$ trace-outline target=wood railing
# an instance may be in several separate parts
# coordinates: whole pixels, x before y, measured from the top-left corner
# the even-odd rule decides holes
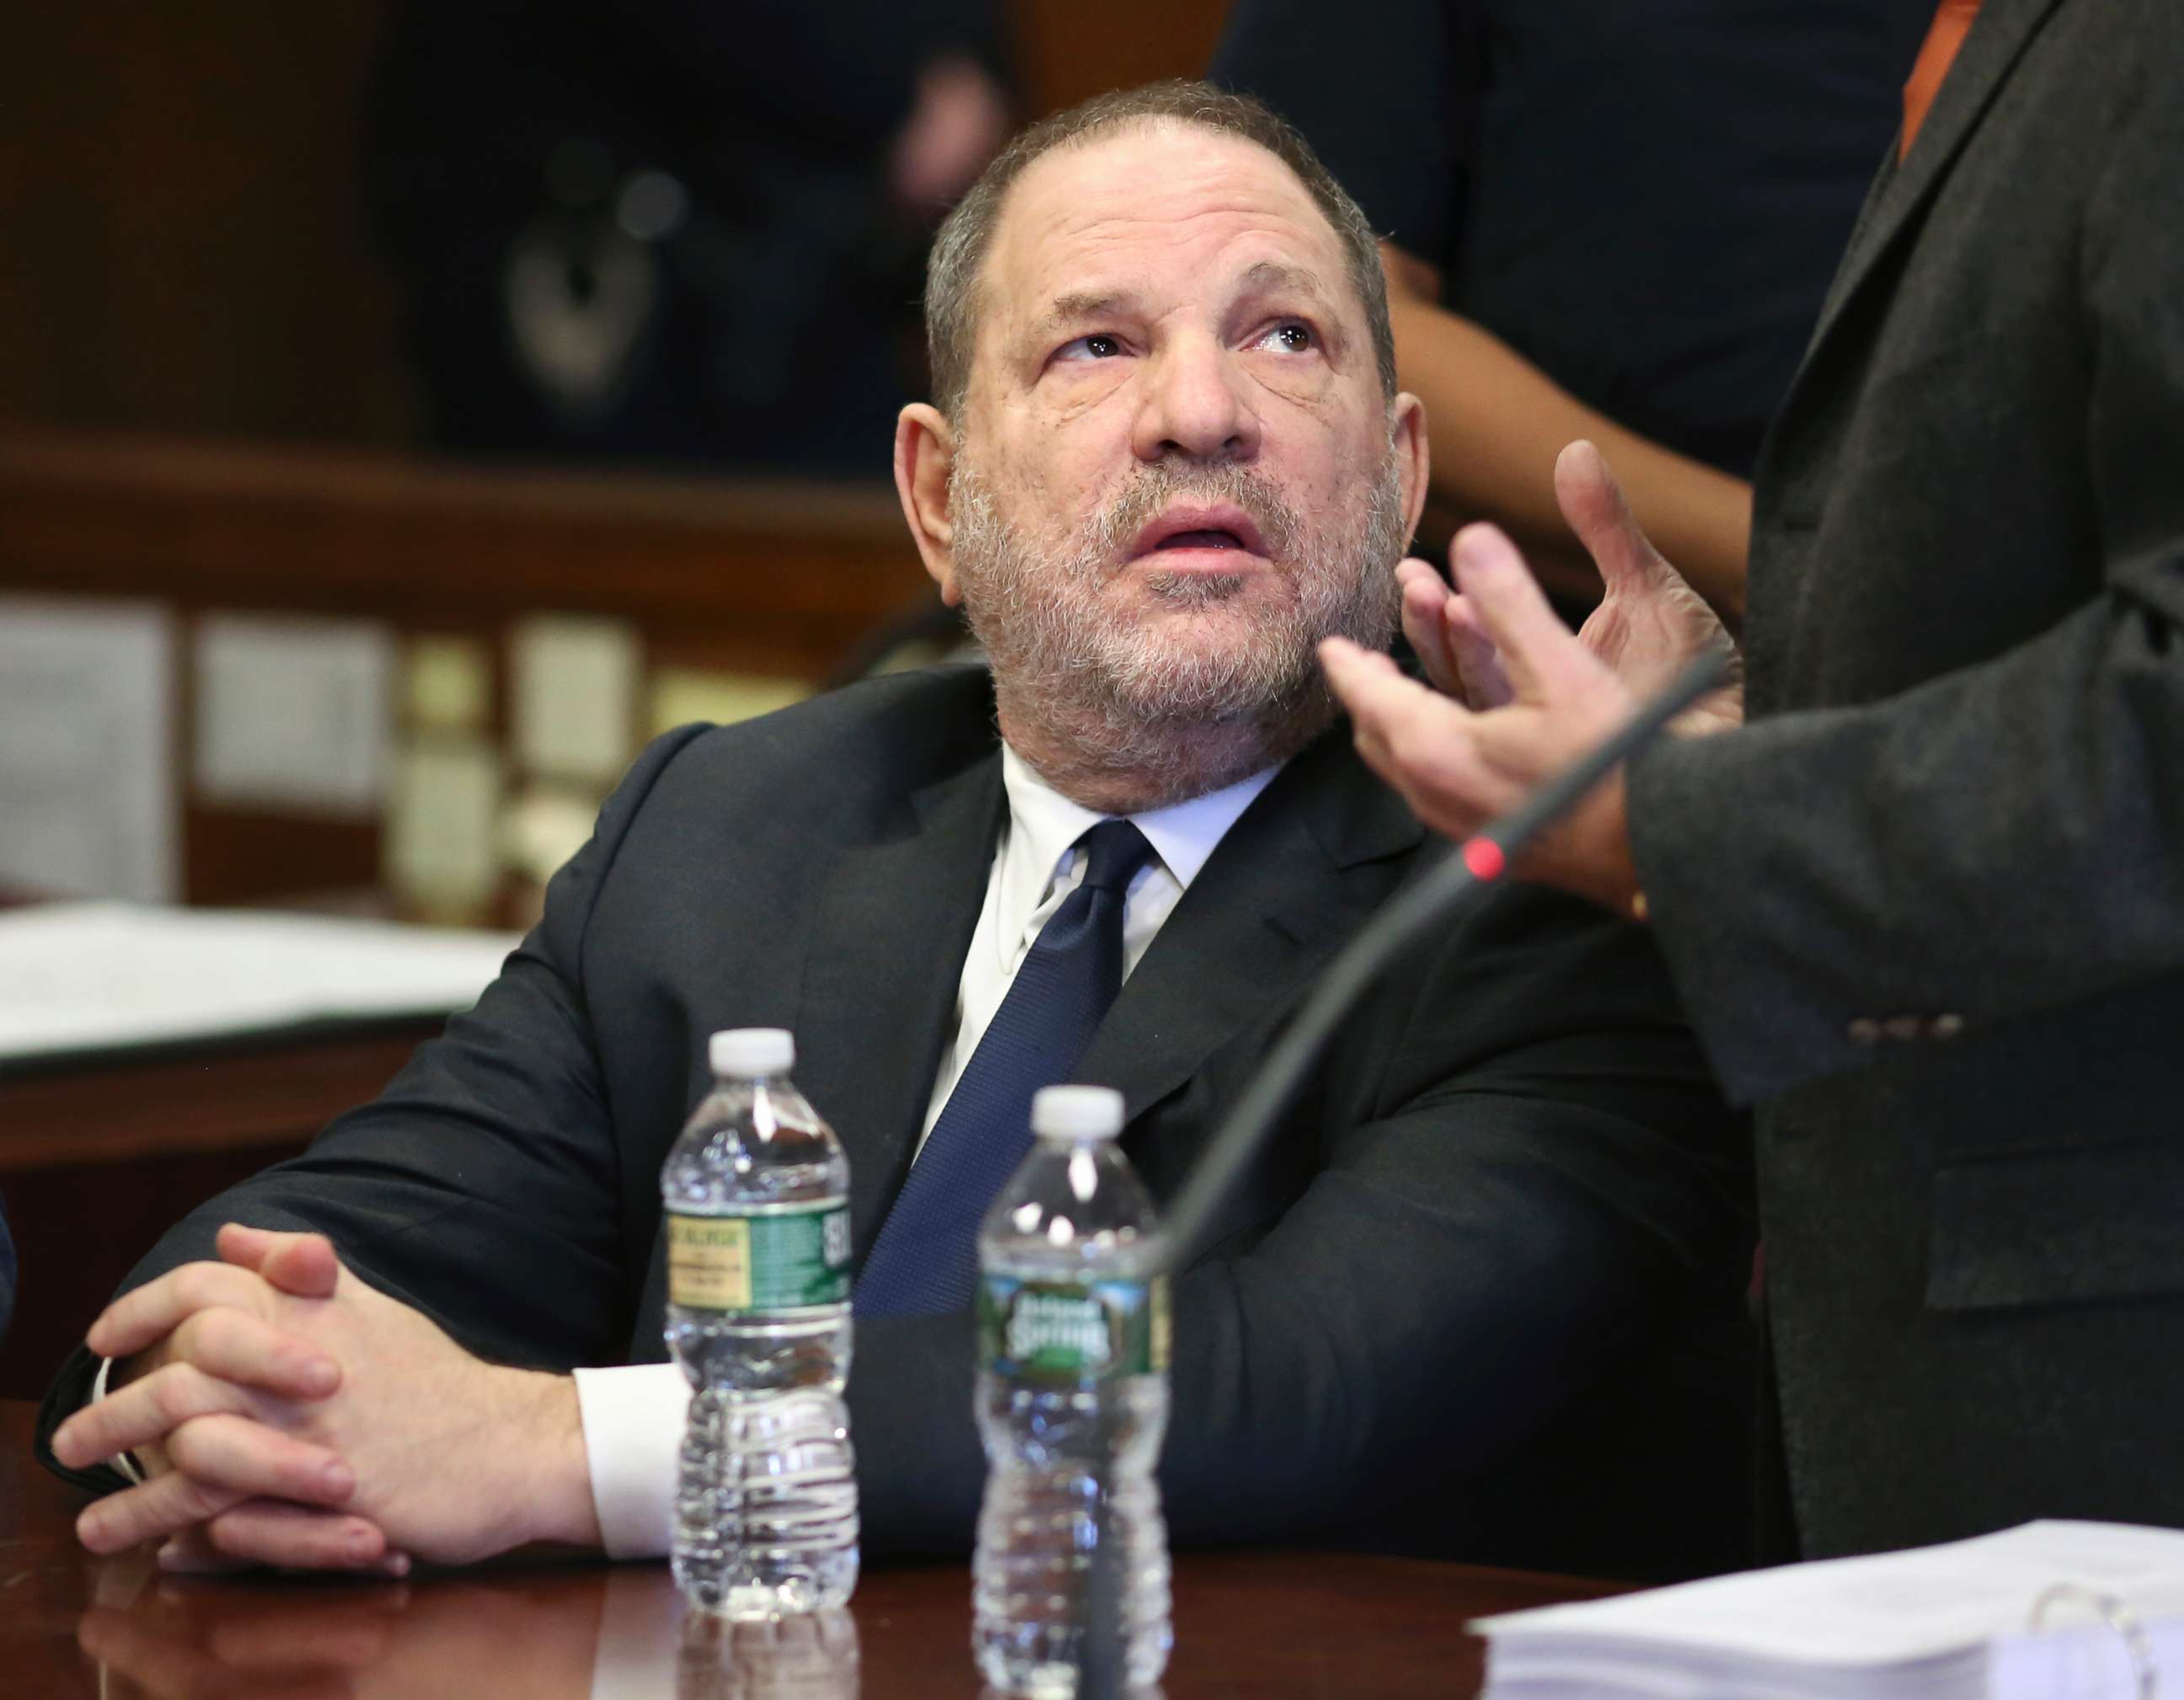
[[[516,622],[544,613],[604,617],[623,622],[641,641],[645,665],[822,685],[873,633],[930,597],[891,488],[880,481],[852,486],[761,482],[526,466],[479,469],[387,454],[0,428],[0,592],[156,601],[173,612],[184,635],[192,617],[214,612],[369,618],[397,635],[467,637],[499,663],[483,735],[505,740],[510,711],[505,645]],[[192,902],[231,902],[376,883],[382,871],[377,824],[209,804],[188,793],[189,644],[183,642],[172,731],[182,776],[183,897]]]

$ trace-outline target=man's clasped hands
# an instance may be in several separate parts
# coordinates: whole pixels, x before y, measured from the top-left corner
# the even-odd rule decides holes
[[[114,1301],[86,1336],[90,1350],[114,1361],[108,1396],[71,1417],[53,1435],[54,1455],[73,1469],[133,1453],[146,1480],[92,1503],[76,1524],[84,1546],[103,1555],[158,1540],[164,1568],[192,1571],[256,1564],[403,1573],[412,1561],[464,1564],[540,1541],[596,1547],[599,1538],[573,1382],[569,1377],[490,1364],[466,1352],[421,1313],[377,1291],[343,1266],[326,1237],[227,1225],[218,1235],[218,1261],[188,1264]]]
[[[596,1547],[600,1540],[573,1380],[482,1361],[415,1309],[378,1291],[343,1267],[325,1236],[227,1225],[217,1238],[218,1261],[187,1264],[115,1301],[92,1328],[87,1346],[115,1363],[108,1396],[68,1419],[53,1440],[60,1462],[81,1469],[126,1451],[140,1460],[146,1480],[91,1505],[77,1523],[85,1546],[103,1554],[159,1540],[162,1566],[182,1571],[260,1564],[402,1574],[412,1561],[468,1563],[537,1542]],[[1451,547],[1454,590],[1424,561],[1402,562],[1403,625],[1430,685],[1403,676],[1386,656],[1332,638],[1320,653],[1366,758],[1431,827],[1465,836],[1619,725],[1634,705],[1705,649],[1734,650],[1722,623],[1644,538],[1597,449],[1580,442],[1560,456],[1555,478],[1563,514],[1602,571],[1604,598],[1576,635],[1557,619],[1510,540],[1490,525],[1467,527]],[[1527,852],[1518,873],[1625,909],[1636,891],[1619,775]],[[1676,730],[1689,736],[1741,722],[1741,692],[1727,690],[1693,711]]]

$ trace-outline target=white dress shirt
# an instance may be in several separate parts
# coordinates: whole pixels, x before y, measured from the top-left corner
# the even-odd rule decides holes
[[[1045,923],[1084,876],[1086,856],[1074,841],[1104,817],[1056,792],[1005,745],[1001,765],[1009,810],[991,866],[985,897],[961,975],[953,1036],[943,1053],[924,1120],[928,1134]],[[659,1557],[669,1549],[677,1455],[689,1391],[678,1365],[661,1364],[575,1371],[595,1507],[606,1552],[613,1558]],[[1131,817],[1156,853],[1133,880],[1125,899],[1123,974],[1127,978],[1228,830],[1273,775],[1272,769],[1205,797]]]

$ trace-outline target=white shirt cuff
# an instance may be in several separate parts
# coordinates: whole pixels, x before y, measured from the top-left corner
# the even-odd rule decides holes
[[[117,1469],[132,1485],[142,1485],[145,1478],[136,1459],[128,1451],[123,1451],[114,1454],[106,1461]],[[110,1358],[102,1358],[86,1408],[100,1402],[107,1397],[110,1375],[114,1361]]]
[[[680,1366],[668,1363],[574,1370],[594,1506],[605,1551],[611,1559],[657,1558],[670,1552],[678,1458],[690,1391]]]

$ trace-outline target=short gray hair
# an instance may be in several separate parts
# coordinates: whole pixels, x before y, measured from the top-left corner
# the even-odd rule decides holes
[[[1330,224],[1345,253],[1348,271],[1364,306],[1384,394],[1391,400],[1397,391],[1394,347],[1376,236],[1362,210],[1325,168],[1301,134],[1261,102],[1201,82],[1175,80],[1103,94],[1034,125],[1017,135],[989,165],[942,225],[928,256],[924,308],[933,401],[951,421],[958,419],[968,386],[978,330],[979,275],[1010,186],[1028,165],[1056,148],[1080,144],[1134,124],[1167,119],[1240,138],[1268,150],[1289,167]]]

